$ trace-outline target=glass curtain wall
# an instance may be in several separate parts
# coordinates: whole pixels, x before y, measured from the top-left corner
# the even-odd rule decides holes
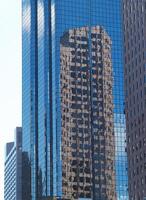
[[[24,163],[23,176],[26,181],[25,173],[29,172],[27,178],[29,182],[23,191],[25,199],[32,200],[49,198],[53,197],[65,199],[78,199],[83,198],[103,200],[113,199],[111,200],[128,200],[127,187],[127,156],[125,150],[125,125],[124,104],[123,81],[123,54],[122,33],[121,0],[45,0],[23,0],[23,111],[23,149]],[[68,182],[70,191],[66,191]],[[74,167],[74,171],[69,170]],[[72,196],[66,196],[67,193]]]

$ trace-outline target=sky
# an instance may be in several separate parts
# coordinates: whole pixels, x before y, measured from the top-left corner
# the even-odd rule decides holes
[[[0,0],[0,200],[4,200],[4,171],[5,149],[5,142],[9,142],[14,140],[14,132],[16,126],[21,126],[21,65],[22,67],[21,60],[21,0]]]

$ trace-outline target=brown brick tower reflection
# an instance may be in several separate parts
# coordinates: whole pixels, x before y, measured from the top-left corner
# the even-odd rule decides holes
[[[115,146],[114,139],[113,106],[113,100],[112,87],[113,83],[112,76],[111,47],[111,39],[101,26],[96,26],[91,28],[87,27],[77,28],[66,32],[61,39],[60,55],[61,71],[61,108],[62,118],[61,122],[62,132],[62,148],[63,190],[63,199],[67,200],[85,198],[90,198],[94,200],[100,199],[105,200],[116,200],[115,181]]]

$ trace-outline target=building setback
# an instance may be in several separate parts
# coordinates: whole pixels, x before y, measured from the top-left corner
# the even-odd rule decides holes
[[[94,200],[101,199],[103,200],[128,199],[127,182],[127,156],[125,150],[125,120],[124,109],[123,78],[123,61],[121,0],[41,0],[27,0],[22,1],[23,7],[23,21],[22,25],[23,41],[23,94],[22,98],[23,102],[23,116],[22,120],[23,132],[23,142],[22,146],[23,154],[23,170],[22,174],[23,180],[22,186],[23,200],[38,200],[56,198],[69,200],[90,199]],[[66,79],[67,75],[72,82]],[[72,72],[67,74],[67,69]]]
[[[127,144],[128,159],[128,163],[129,187],[129,196],[130,200],[143,200],[146,195],[146,52],[146,14],[146,0],[123,0],[123,14],[124,42],[124,51],[125,65],[124,69],[125,75],[125,100],[126,122]]]
[[[15,142],[11,142],[6,144],[6,155],[5,164],[4,183],[4,199],[7,200],[21,200],[22,198],[22,184],[21,180],[22,166],[22,129],[21,127],[17,127],[16,129],[15,138]]]

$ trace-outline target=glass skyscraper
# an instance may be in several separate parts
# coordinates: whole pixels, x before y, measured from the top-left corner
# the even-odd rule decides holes
[[[124,105],[123,82],[123,72],[122,19],[121,14],[122,4],[121,0],[26,0],[22,0],[23,8],[23,143],[22,147],[23,151],[23,199],[41,200],[45,199],[58,198],[65,200],[76,199],[111,200],[128,200],[127,187],[127,156],[125,150],[125,124]]]

